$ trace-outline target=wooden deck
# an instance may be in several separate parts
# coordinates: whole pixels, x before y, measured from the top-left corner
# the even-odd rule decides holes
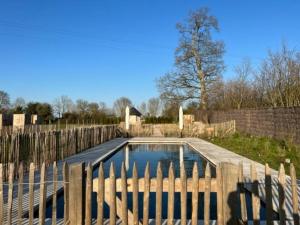
[[[264,165],[253,161],[220,147],[200,139],[194,138],[181,138],[147,137],[143,138],[139,137],[140,138],[133,138],[129,139],[123,138],[118,138],[107,142],[76,155],[69,157],[62,161],[57,162],[59,176],[57,180],[62,181],[62,166],[65,161],[69,163],[70,164],[82,162],[88,163],[89,162],[94,166],[111,154],[116,151],[122,146],[128,143],[176,143],[187,144],[200,153],[204,157],[211,162],[216,165],[221,162],[230,162],[236,164],[243,163],[244,168],[244,172],[248,180],[249,177],[251,163],[255,163],[260,181],[260,196],[263,201],[265,197],[264,188]],[[286,189],[286,215],[288,220],[292,220],[292,210],[291,189]],[[17,213],[17,188],[14,188],[13,197],[13,208],[12,212],[13,218],[18,218],[15,216]],[[26,214],[26,207],[28,207],[28,185],[24,185],[24,191],[23,210]],[[34,206],[38,208],[39,200],[39,188],[38,184],[35,188]],[[52,183],[47,184],[47,198],[51,198],[53,191]],[[274,197],[273,200],[273,207],[276,212],[278,209],[278,198]],[[271,170],[274,176],[273,181],[275,184],[277,181],[277,171]],[[52,178],[52,168],[49,167],[47,177],[51,180]],[[35,183],[39,183],[40,181],[39,173],[37,171],[35,178]],[[273,192],[274,196],[278,196],[278,192],[274,185]],[[28,184],[28,176],[24,176],[24,182]],[[300,184],[298,181],[298,193],[300,197]],[[58,188],[61,189],[63,184],[59,181]],[[4,193],[7,194],[7,185],[4,188]],[[290,179],[287,175],[287,182],[290,182]]]

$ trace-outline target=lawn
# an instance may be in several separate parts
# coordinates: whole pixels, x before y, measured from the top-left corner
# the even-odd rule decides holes
[[[285,141],[281,141],[266,137],[258,137],[240,133],[236,133],[226,137],[214,137],[207,140],[215,144],[223,147],[238,154],[261,163],[263,164],[268,163],[271,168],[278,170],[280,163],[285,163],[286,174],[289,174],[289,164],[284,162],[288,159],[294,164],[297,173],[297,177],[300,177],[300,147]]]

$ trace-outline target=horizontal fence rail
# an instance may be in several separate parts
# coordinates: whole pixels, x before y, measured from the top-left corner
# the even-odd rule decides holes
[[[115,165],[111,163],[108,176],[104,175],[103,162],[98,169],[98,177],[93,179],[93,169],[90,163],[85,167],[85,163],[68,165],[64,162],[62,174],[58,174],[56,162],[47,169],[45,162],[41,165],[37,183],[35,165],[31,162],[29,174],[24,172],[22,163],[19,168],[15,168],[14,164],[9,164],[9,177],[8,182],[3,182],[3,164],[0,165],[0,224],[32,224],[37,221],[42,225],[47,221],[54,225],[58,224],[87,225],[94,224],[103,225],[108,218],[110,225],[115,225],[119,219],[123,225],[149,225],[150,219],[155,219],[155,225],[161,225],[163,220],[166,219],[168,225],[173,225],[175,221],[174,216],[174,196],[176,192],[180,192],[180,218],[181,224],[186,225],[190,223],[194,225],[198,224],[198,209],[200,204],[199,197],[200,192],[204,193],[203,197],[204,211],[204,225],[211,224],[210,215],[210,194],[215,191],[217,198],[217,224],[223,225],[228,224],[245,224],[249,222],[247,212],[245,193],[247,184],[251,186],[251,200],[253,224],[260,224],[260,199],[258,188],[257,174],[255,164],[251,165],[250,181],[246,182],[242,165],[236,165],[229,163],[222,163],[216,167],[216,178],[212,178],[210,164],[206,165],[204,178],[199,178],[198,164],[195,162],[193,167],[192,176],[188,177],[183,163],[181,164],[179,177],[175,177],[173,163],[170,163],[167,177],[163,177],[162,166],[158,163],[155,177],[150,178],[150,166],[148,162],[142,177],[138,176],[137,166],[134,162],[131,178],[127,176],[125,164],[121,165],[121,177],[116,177]],[[279,218],[278,224],[287,224],[285,204],[287,183],[283,165],[280,166],[277,180],[274,184],[268,164],[265,168],[266,224],[274,224],[272,199],[278,198],[279,202],[278,212]],[[293,200],[293,224],[299,225],[299,211],[296,174],[293,164],[290,165],[291,182],[290,186]],[[56,192],[63,189],[63,204],[64,218],[57,218],[56,212],[58,205]],[[97,193],[97,218],[92,218],[92,192]],[[46,218],[46,205],[47,201],[52,203],[52,214],[50,218]],[[155,205],[149,205],[150,192],[155,192]],[[162,208],[163,193],[167,193],[167,208]],[[109,206],[109,217],[104,219],[104,203]],[[155,207],[155,218],[149,218],[149,209]],[[132,208],[128,204],[128,193],[132,193]],[[187,204],[187,193],[192,193],[191,205]],[[39,205],[35,210],[33,200],[38,197]],[[13,175],[16,169],[18,173],[18,180],[14,182]],[[271,188],[275,185],[279,195],[274,195]],[[138,202],[143,204],[143,212],[139,212]],[[191,217],[187,218],[187,208],[191,208]],[[163,209],[167,212],[167,217],[163,218]],[[143,198],[139,199],[138,193],[143,192]],[[144,214],[140,220],[139,213]],[[17,196],[13,195],[16,188]],[[25,184],[30,189],[24,189]],[[52,194],[48,197],[49,189]],[[29,181],[24,182],[24,178]]]
[[[103,126],[87,127],[83,127],[64,130],[60,130],[28,133],[15,133],[8,135],[8,134],[0,136],[0,161],[3,165],[4,177],[6,180],[8,177],[8,167],[9,163],[13,162],[18,166],[21,161],[24,163],[24,168],[27,172],[29,168],[29,163],[32,162],[38,167],[44,162],[48,165],[55,161],[62,160],[67,157],[81,152],[85,150],[117,137],[118,133],[118,125],[101,125]]]

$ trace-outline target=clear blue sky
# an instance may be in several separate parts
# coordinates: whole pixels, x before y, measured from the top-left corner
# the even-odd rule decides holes
[[[31,100],[52,102],[54,98],[63,94],[69,96],[74,100],[82,98],[92,101],[104,101],[111,105],[114,100],[120,96],[128,96],[136,104],[158,94],[155,84],[155,79],[172,69],[174,57],[174,50],[178,42],[178,34],[175,28],[176,23],[185,19],[189,11],[204,6],[210,7],[211,11],[219,20],[221,32],[217,37],[224,41],[226,46],[225,63],[227,67],[224,77],[230,78],[234,66],[240,63],[243,57],[249,57],[255,65],[265,57],[268,49],[277,49],[283,40],[291,47],[300,48],[300,0],[250,0],[246,1],[238,0],[146,0],[118,0],[70,1],[58,0],[44,1],[40,0],[34,1],[0,0],[0,89],[7,91],[13,100],[20,95],[27,101]]]

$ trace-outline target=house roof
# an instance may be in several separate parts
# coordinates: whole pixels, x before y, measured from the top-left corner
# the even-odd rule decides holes
[[[142,114],[134,107],[131,107],[130,109],[130,113],[128,114],[138,116],[140,117]]]

